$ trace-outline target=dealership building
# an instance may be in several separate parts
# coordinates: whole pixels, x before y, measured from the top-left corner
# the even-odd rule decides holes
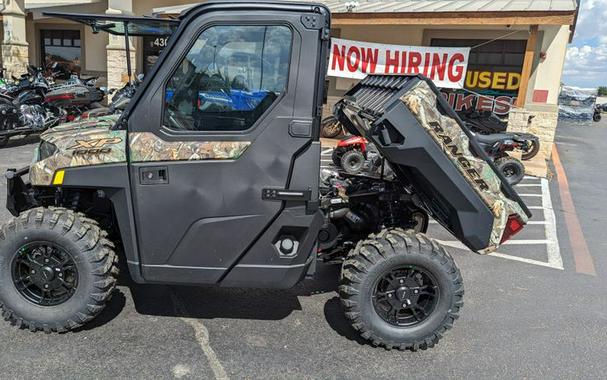
[[[557,102],[567,45],[573,36],[577,9],[577,0],[468,0],[352,1],[330,0],[322,1],[332,10],[332,36],[340,39],[407,46],[469,47],[468,71],[463,89],[444,90],[445,96],[457,110],[472,107],[482,110],[490,110],[509,119],[509,130],[526,131],[537,134],[542,139],[542,154],[538,156],[539,173],[545,172],[544,160],[551,152],[557,120]],[[123,15],[156,15],[162,17],[174,17],[191,6],[191,1],[173,0],[0,0],[2,23],[2,65],[8,76],[24,73],[26,64],[40,65],[53,60],[83,75],[104,77],[109,88],[120,87],[127,79],[123,38],[93,32],[90,28],[63,20],[44,16],[43,12],[66,12]],[[137,73],[146,73],[154,63],[167,40],[161,37],[138,37],[132,39],[131,62]],[[328,107],[357,82],[353,79],[339,77],[328,77]]]

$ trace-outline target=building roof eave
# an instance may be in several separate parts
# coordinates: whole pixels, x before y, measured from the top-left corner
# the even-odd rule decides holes
[[[377,12],[369,13],[334,13],[332,19],[332,25],[362,25],[367,24],[384,25],[575,25],[575,11],[525,11],[507,12],[501,11],[499,12],[476,12],[472,13],[466,12],[389,12],[381,13]]]

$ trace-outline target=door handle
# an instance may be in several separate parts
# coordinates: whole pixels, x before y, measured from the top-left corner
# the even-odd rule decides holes
[[[143,167],[139,169],[140,177],[140,182],[142,185],[169,184],[168,177],[168,167]]]

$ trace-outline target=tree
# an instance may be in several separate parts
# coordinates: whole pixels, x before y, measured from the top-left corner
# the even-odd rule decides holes
[[[598,89],[598,96],[607,96],[607,86],[599,86]]]

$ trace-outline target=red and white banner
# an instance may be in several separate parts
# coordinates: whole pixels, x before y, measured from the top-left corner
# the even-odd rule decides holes
[[[338,77],[361,79],[370,74],[397,74],[420,73],[432,79],[438,88],[462,88],[465,80],[470,48],[425,47],[421,46],[406,46],[372,43],[332,38],[328,75]]]

